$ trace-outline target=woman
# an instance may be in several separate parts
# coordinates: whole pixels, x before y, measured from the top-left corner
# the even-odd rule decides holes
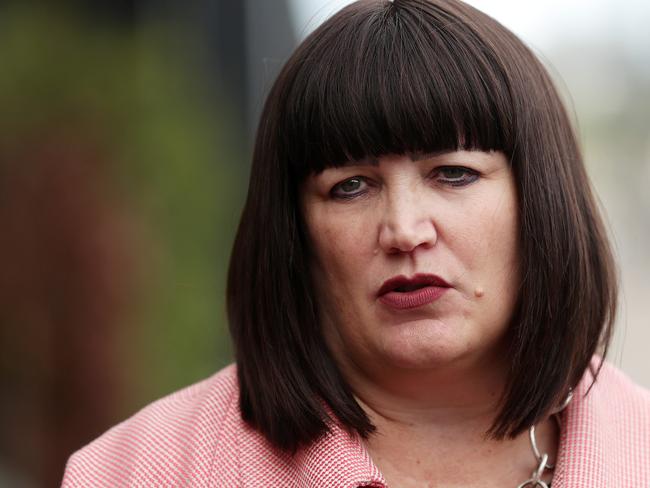
[[[516,37],[491,18],[456,0],[363,0],[345,8],[310,35],[288,61],[268,97],[258,130],[248,197],[232,254],[228,288],[229,319],[238,362],[211,378],[149,406],[70,458],[64,486],[394,486],[554,486],[648,486],[650,479],[650,396],[596,356],[606,352],[616,307],[615,272],[607,239],[567,115],[543,66]]]

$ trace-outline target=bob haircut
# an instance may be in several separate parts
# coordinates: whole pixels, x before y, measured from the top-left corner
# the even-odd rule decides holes
[[[375,430],[341,374],[323,338],[310,268],[310,246],[299,207],[301,186],[307,175],[357,160],[391,154],[429,153],[448,150],[499,150],[508,157],[516,180],[519,210],[521,282],[515,311],[509,329],[510,369],[499,411],[487,435],[497,439],[516,436],[546,416],[590,368],[595,379],[599,367],[589,368],[595,352],[605,355],[615,317],[617,296],[616,272],[608,242],[568,115],[544,67],[516,36],[482,12],[455,0],[363,0],[347,6],[315,30],[294,52],[275,81],[264,107],[256,138],[248,194],[230,262],[227,296],[229,322],[235,347],[242,417],[277,447],[292,452],[324,435],[335,420],[352,433],[367,437]]]

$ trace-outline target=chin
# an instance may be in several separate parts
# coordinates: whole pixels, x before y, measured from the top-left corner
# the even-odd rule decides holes
[[[429,320],[410,323],[407,325],[395,327],[388,331],[381,345],[381,354],[387,362],[399,368],[410,369],[426,369],[447,366],[466,357],[472,352],[468,346],[470,342],[458,328],[454,328],[442,322]]]

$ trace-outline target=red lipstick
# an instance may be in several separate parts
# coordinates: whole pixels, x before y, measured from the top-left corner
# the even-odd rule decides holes
[[[417,308],[432,303],[443,295],[451,286],[441,278],[435,275],[429,274],[417,274],[409,279],[402,275],[391,278],[383,283],[378,292],[379,301],[392,308],[399,309],[406,309]]]

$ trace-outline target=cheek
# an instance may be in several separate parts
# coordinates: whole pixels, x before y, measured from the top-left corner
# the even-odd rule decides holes
[[[509,310],[516,299],[519,281],[519,264],[520,260],[519,243],[519,227],[516,208],[511,206],[507,208],[499,207],[499,211],[486,216],[479,232],[484,236],[480,252],[476,253],[477,262],[475,263],[480,274],[480,286],[491,294],[493,299],[503,307],[505,313]]]
[[[312,216],[310,230],[311,241],[319,265],[327,273],[341,275],[350,275],[355,276],[373,254],[377,246],[373,239],[376,233],[372,226],[371,219],[343,213],[327,213],[323,212]]]
[[[367,259],[369,254],[370,244],[366,236],[357,229],[342,229],[338,226],[321,225],[319,230],[317,240],[313,241],[317,264],[324,276],[336,282],[336,287],[347,287],[356,282],[360,277],[364,275],[361,271],[367,263]]]
[[[494,261],[499,262],[508,257],[512,257],[517,254],[518,242],[518,212],[515,195],[514,188],[508,188],[499,192],[495,190],[486,196],[478,213],[476,234],[482,237],[488,252],[495,252]]]
[[[332,349],[336,351],[341,349],[345,343],[355,343],[359,341],[359,329],[345,325],[363,322],[362,318],[367,310],[365,306],[373,249],[370,230],[367,223],[355,222],[349,219],[333,219],[323,215],[312,217],[312,225],[309,229],[314,258],[312,264],[312,273],[317,291],[322,323],[325,327],[326,340]]]
[[[460,271],[467,295],[472,297],[477,290],[482,290],[485,296],[480,302],[484,304],[497,302],[505,304],[513,299],[518,285],[519,267],[519,231],[518,212],[515,200],[511,193],[505,190],[500,190],[479,195],[471,205],[463,209],[463,218],[454,221],[453,228],[454,232],[450,234],[450,245],[453,249],[453,253],[461,263]]]
[[[519,237],[519,227],[518,210],[512,203],[496,220],[495,228],[492,232],[493,241],[492,246],[498,250],[499,261],[504,268],[506,273],[512,273],[508,280],[516,284],[518,274],[520,250]]]

